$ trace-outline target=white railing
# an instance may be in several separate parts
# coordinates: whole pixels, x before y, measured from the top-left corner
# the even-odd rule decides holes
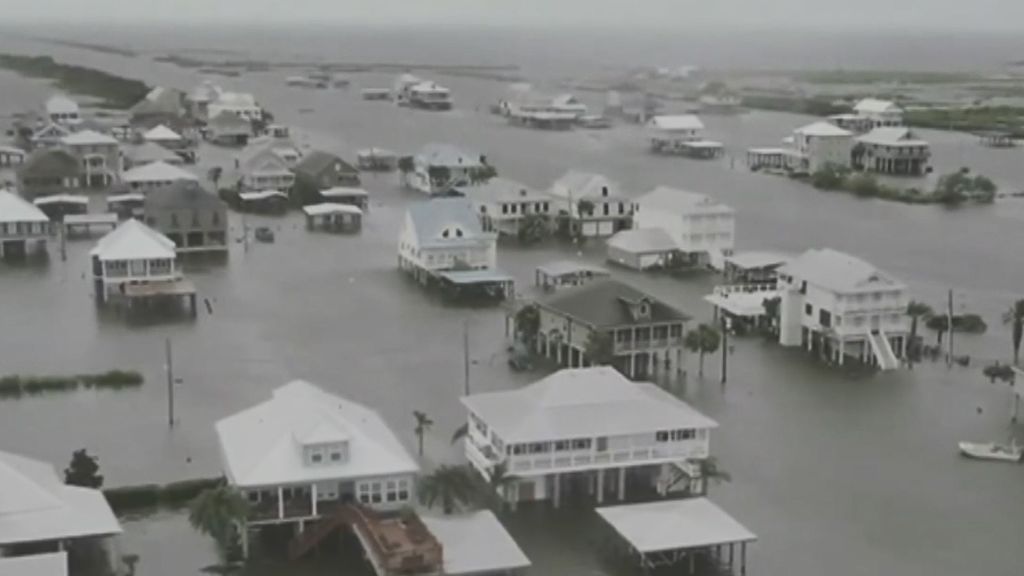
[[[672,445],[668,444],[650,447],[628,448],[604,452],[570,455],[559,455],[515,456],[509,458],[509,471],[514,472],[541,471],[552,471],[583,467],[599,467],[641,463],[653,463],[670,460],[707,457],[708,449],[705,442],[689,442],[684,444]]]
[[[781,291],[776,283],[773,282],[769,283],[736,284],[724,285],[719,285],[714,288],[714,294],[721,296],[727,296],[734,293],[768,293]]]

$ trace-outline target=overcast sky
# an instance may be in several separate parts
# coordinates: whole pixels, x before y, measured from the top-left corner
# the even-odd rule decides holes
[[[1024,30],[1024,0],[33,0],[0,0],[0,13],[14,20],[41,20],[54,19],[101,22],[122,21],[232,21],[261,22],[292,21],[385,25],[433,24],[626,26],[639,28],[770,27],[814,27],[834,29],[867,28],[903,29]]]

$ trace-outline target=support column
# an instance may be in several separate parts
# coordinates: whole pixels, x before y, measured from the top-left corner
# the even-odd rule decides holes
[[[621,502],[625,499],[626,467],[619,468],[618,485],[618,498]]]
[[[284,512],[283,491],[283,487],[278,487],[278,515],[279,519],[284,519]]]
[[[839,355],[838,359],[838,363],[841,367],[844,363],[845,353],[845,340],[841,338],[839,340],[838,351]]]
[[[1020,397],[1014,391],[1014,400],[1011,415],[1011,422],[1017,422],[1019,414]]]
[[[243,521],[240,526],[240,535],[242,554],[243,559],[249,559],[249,533],[248,526],[247,522]]]
[[[604,499],[604,481],[605,471],[606,470],[602,469],[597,470],[596,491],[596,500],[598,504],[602,504]]]
[[[311,504],[312,516],[318,516],[318,497],[317,486],[315,483],[311,485]]]
[[[552,475],[554,484],[553,489],[553,504],[554,508],[558,509],[560,507],[561,493],[560,483],[561,485],[560,474],[556,473]]]
[[[635,353],[630,355],[629,360],[630,364],[629,375],[630,378],[634,378],[637,370],[636,365],[636,360],[637,356]]]
[[[740,576],[746,576],[746,550],[747,546],[746,542],[741,544],[741,565]]]
[[[728,558],[729,566],[729,570],[730,574],[735,574],[734,559],[734,544],[730,542],[729,547],[729,554]]]
[[[691,575],[695,574],[695,551],[692,550],[686,553],[689,557],[689,574]]]

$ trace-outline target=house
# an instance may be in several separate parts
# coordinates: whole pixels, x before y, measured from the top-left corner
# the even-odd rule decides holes
[[[0,189],[0,258],[25,255],[28,251],[29,242],[45,243],[53,231],[49,218],[42,210],[10,190]]]
[[[871,129],[886,127],[896,127],[903,126],[903,110],[898,105],[891,101],[872,98],[867,98],[859,101],[853,108],[854,113],[859,117],[869,121]]]
[[[398,155],[393,151],[386,149],[371,147],[372,148],[362,149],[357,152],[357,165],[359,170],[375,172],[391,172],[398,168]]]
[[[5,496],[0,502],[0,574],[15,576],[64,576],[75,571],[74,559],[77,552],[89,553],[90,559],[101,561],[107,566],[91,566],[98,573],[121,573],[121,560],[110,540],[123,531],[101,490],[66,485],[51,464],[0,450],[0,490]]]
[[[84,195],[62,194],[56,194],[49,196],[41,196],[34,199],[33,204],[45,213],[53,222],[65,222],[65,216],[72,215],[85,215],[88,211],[89,201],[89,197]]]
[[[200,84],[192,89],[185,97],[185,102],[188,114],[197,119],[205,119],[209,118],[208,109],[210,103],[216,100],[221,91],[221,89],[209,80],[205,80]]]
[[[591,364],[587,351],[592,332],[611,340],[611,364],[631,378],[644,378],[654,374],[678,372],[683,368],[683,340],[688,316],[677,309],[623,282],[612,279],[597,279],[578,287],[566,289],[543,297],[535,302],[540,314],[540,328],[537,335],[537,352],[553,360],[560,366],[579,367]]]
[[[142,286],[153,284],[170,284],[182,279],[182,272],[176,262],[175,244],[169,238],[137,220],[129,218],[100,239],[91,252],[94,288],[97,302],[102,304],[125,296],[127,285]]]
[[[207,123],[206,132],[207,139],[214,143],[227,146],[245,146],[252,136],[252,126],[251,122],[235,114],[224,111],[211,116]]]
[[[178,181],[185,181],[198,182],[198,177],[191,172],[177,166],[160,161],[156,161],[132,168],[124,173],[122,179],[131,191],[146,193],[150,191],[167,187]]]
[[[429,110],[450,110],[452,106],[451,94],[449,89],[432,81],[422,81],[406,88],[407,99],[408,103],[411,107]]]
[[[735,213],[734,209],[713,199],[707,195],[661,186],[637,198],[633,205],[633,230],[620,232],[610,240],[610,260],[619,261],[611,255],[611,242],[621,236],[626,237],[651,230],[660,230],[670,240],[676,254],[689,266],[713,266],[721,269],[722,258],[733,251],[735,243]],[[637,260],[626,260],[619,262],[634,268],[643,269],[655,264],[648,257]],[[660,260],[663,264],[675,259],[663,253],[666,258]]]
[[[227,230],[228,226],[226,205],[218,198],[206,190],[196,180],[177,180],[166,186],[151,190],[147,193],[144,202],[144,211],[146,223],[151,227],[167,236],[176,244],[178,253],[215,252],[226,253],[228,249],[227,238]]]
[[[271,142],[260,146],[254,146],[246,149],[235,161],[235,169],[231,178],[239,183],[240,189],[249,191],[278,190],[287,193],[291,190],[295,182],[295,176],[286,163],[275,151]]]
[[[781,292],[780,316],[780,343],[785,346],[801,346],[841,366],[849,356],[885,370],[897,368],[906,350],[909,333],[909,324],[906,312],[908,301],[907,286],[895,278],[857,257],[831,249],[811,249],[778,269],[778,288]]]
[[[399,268],[423,284],[437,283],[452,290],[481,290],[491,295],[511,296],[513,279],[496,268],[496,232],[485,232],[470,200],[463,198],[439,198],[414,204],[408,208],[399,236],[398,256]]]
[[[604,268],[579,261],[561,260],[555,260],[536,267],[535,272],[535,285],[545,291],[552,291],[570,287],[580,286],[595,280],[610,277],[610,271]]]
[[[265,191],[247,192],[238,193],[238,208],[243,211],[267,214],[283,214],[288,211],[289,196],[281,191],[271,190],[263,190]]]
[[[191,145],[187,139],[164,124],[160,124],[143,133],[142,137],[144,142],[156,144],[161,146],[169,150],[174,151],[180,154],[187,152]]]
[[[63,137],[62,142],[67,151],[75,157],[80,164],[81,181],[83,186],[92,188],[99,187],[108,187],[119,181],[123,165],[122,155],[119,142],[113,137],[107,134],[89,130],[82,130]]]
[[[478,185],[494,175],[494,170],[488,164],[484,156],[467,152],[450,145],[432,143],[423,147],[419,153],[414,156],[412,173],[405,176],[407,185],[430,195],[450,193],[455,188]]]
[[[10,146],[0,145],[0,168],[19,166],[24,163],[27,153],[25,150],[14,146]]]
[[[356,207],[365,213],[369,208],[369,194],[364,188],[348,187],[335,187],[319,191],[320,197],[324,200],[331,203],[337,203]]]
[[[392,93],[395,100],[398,105],[409,105],[409,95],[408,90],[413,86],[421,83],[425,80],[409,73],[403,73],[397,77],[393,84]]]
[[[623,193],[619,184],[602,175],[586,172],[571,170],[555,181],[548,193],[553,197],[552,214],[565,220],[559,225],[567,228],[564,232],[574,237],[597,237],[610,236],[619,231],[630,228],[632,220],[632,209],[630,201]]]
[[[739,329],[738,322],[749,328],[773,328],[772,324],[776,322],[775,313],[770,313],[768,301],[781,301],[781,294],[778,284],[778,270],[790,260],[792,256],[772,251],[755,250],[736,253],[726,257],[723,272],[724,282],[714,287],[712,292],[703,298],[714,307],[713,316],[717,319],[720,313],[728,328]]]
[[[173,88],[155,87],[141,100],[134,105],[129,111],[131,118],[131,123],[136,126],[145,126],[149,127],[169,124],[180,125],[186,113],[186,93]]]
[[[151,142],[145,142],[141,144],[129,147],[124,153],[125,168],[129,169],[157,162],[161,162],[175,166],[180,167],[184,164],[184,160],[176,153],[158,144]]]
[[[498,110],[509,118],[511,123],[540,128],[563,129],[570,128],[587,114],[587,106],[571,94],[560,94],[553,97],[535,92],[529,84],[526,85],[514,85],[507,100],[501,101],[498,106]]]
[[[853,148],[852,165],[857,169],[884,174],[907,176],[922,176],[932,170],[928,164],[931,154],[929,142],[915,137],[911,129],[904,127],[884,127],[877,128],[857,138]]]
[[[79,160],[68,151],[57,148],[49,149],[45,148],[34,150],[19,168],[17,174],[18,186],[22,193],[30,197],[56,194],[79,189],[83,184],[83,167]]]
[[[334,154],[320,150],[314,150],[305,155],[298,163],[293,166],[295,193],[302,203],[318,202],[323,199],[316,194],[320,191],[338,187],[358,187],[360,183],[359,171],[340,157]]]
[[[358,232],[362,226],[363,209],[348,203],[324,202],[324,203],[304,205],[302,209],[306,217],[307,229],[312,230],[320,230],[330,232]]]
[[[82,122],[82,118],[79,106],[75,101],[63,94],[55,94],[48,99],[45,104],[45,113],[50,122],[68,127],[74,127]]]
[[[677,154],[704,159],[718,157],[725,151],[721,143],[703,139],[704,124],[697,116],[690,114],[685,115],[663,115],[655,116],[648,120],[646,126],[651,149],[654,153],[663,154]]]
[[[818,171],[827,166],[850,168],[853,145],[853,133],[828,122],[820,121],[796,129],[793,134],[793,146],[795,154],[791,155],[796,165],[790,166],[794,170],[810,174]]]
[[[362,509],[382,511],[398,510],[415,502],[415,481],[418,465],[380,415],[368,407],[329,393],[308,382],[296,380],[274,390],[270,399],[220,420],[215,425],[224,471],[228,484],[240,491],[250,503],[250,513],[241,531],[243,550],[248,553],[249,531],[267,526],[289,524],[297,526],[301,535],[306,525],[334,515],[343,506],[355,503]]]
[[[495,177],[480,185],[457,188],[456,191],[470,200],[478,213],[485,231],[492,231],[511,236],[517,236],[528,216],[536,216],[543,219],[543,226],[550,226],[549,219],[552,198],[545,193],[531,188],[519,182],[499,177]]]
[[[231,114],[250,122],[263,120],[263,111],[252,94],[226,91],[218,91],[215,98],[207,104],[207,116],[212,119],[223,113]]]
[[[593,498],[599,504],[612,495],[624,501],[630,488],[657,489],[688,476],[689,483],[700,483],[698,463],[710,456],[710,433],[718,424],[664,389],[648,382],[631,382],[610,366],[563,369],[525,387],[513,390],[473,394],[460,399],[467,412],[467,433],[464,440],[465,456],[473,468],[488,480],[500,466],[515,480],[502,487],[502,497],[510,503],[549,500],[558,508],[565,492],[575,490]]]
[[[57,147],[61,145],[63,139],[72,133],[70,129],[64,125],[54,122],[47,122],[34,131],[28,139],[32,149],[49,148]]]

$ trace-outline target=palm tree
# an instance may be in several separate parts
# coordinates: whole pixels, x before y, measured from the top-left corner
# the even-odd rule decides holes
[[[454,444],[460,440],[464,439],[468,435],[469,429],[467,423],[458,427],[453,433],[451,440],[451,444],[455,445]]]
[[[949,330],[950,324],[948,316],[944,315],[935,315],[926,319],[925,326],[928,328],[937,332],[937,345],[941,346],[945,332]]]
[[[1011,326],[1014,364],[1019,364],[1019,354],[1022,341],[1024,338],[1024,299],[1016,301],[1004,314],[1003,319],[1004,323]]]
[[[420,457],[422,458],[424,454],[424,434],[433,426],[434,422],[426,413],[418,410],[414,410],[413,413],[416,423],[415,431],[418,441],[418,452]]]
[[[732,478],[730,473],[719,467],[717,459],[712,456],[700,461],[699,462],[701,485],[701,495],[706,496],[708,492],[708,487],[709,481],[713,481],[717,485],[726,482],[731,482]]]
[[[484,497],[484,505],[493,506],[499,508],[503,507],[506,501],[507,493],[507,488],[513,485],[519,481],[519,477],[508,473],[507,463],[502,462],[493,466],[490,471],[489,479],[480,491]],[[474,476],[480,478],[479,474]]]
[[[914,351],[917,341],[917,336],[919,319],[932,317],[934,312],[930,306],[924,303],[916,301],[912,301],[908,303],[906,313],[911,319],[911,324],[909,340],[910,344],[908,348],[908,366],[912,368],[915,355]]]
[[[690,331],[686,334],[684,341],[684,345],[690,352],[699,354],[699,376],[703,376],[704,355],[716,352],[720,346],[721,336],[718,330],[713,326],[706,324],[700,324],[697,328]]]
[[[189,523],[198,531],[213,538],[224,561],[228,560],[237,549],[238,535],[238,524],[248,516],[249,506],[245,498],[236,490],[228,486],[220,486],[203,491],[189,504]]]
[[[781,297],[774,297],[772,298],[767,298],[762,301],[762,305],[769,323],[769,333],[774,335],[777,329],[781,305]]]
[[[532,353],[536,348],[536,344],[540,328],[540,313],[538,308],[534,303],[521,307],[516,313],[514,317],[515,330],[517,336],[527,347]]]
[[[474,502],[477,491],[473,477],[473,472],[464,466],[442,465],[431,473],[421,478],[418,484],[419,500],[424,506],[431,508],[439,503],[445,515],[452,514],[456,509],[469,506]]]
[[[523,217],[517,234],[519,241],[523,244],[535,244],[542,241],[548,236],[550,229],[547,217],[543,215],[531,213]]]

